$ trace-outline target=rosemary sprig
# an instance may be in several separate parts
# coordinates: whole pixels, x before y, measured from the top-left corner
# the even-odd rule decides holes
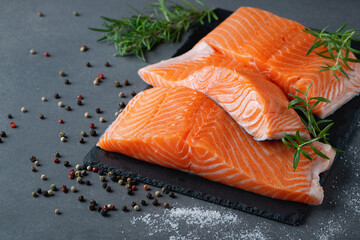
[[[300,154],[301,154],[308,159],[312,160],[310,153],[303,149],[303,147],[309,145],[314,152],[316,154],[326,159],[330,159],[328,157],[314,146],[313,143],[317,141],[322,141],[328,145],[329,135],[328,130],[335,124],[330,120],[322,120],[316,121],[314,116],[312,110],[315,106],[322,102],[331,103],[331,101],[325,98],[321,97],[313,97],[309,98],[308,94],[309,90],[312,85],[312,82],[304,93],[296,88],[294,90],[304,95],[304,99],[298,96],[292,94],[288,94],[295,99],[289,102],[288,108],[292,108],[300,111],[304,116],[299,116],[308,131],[310,132],[311,138],[307,139],[299,136],[301,135],[298,129],[295,135],[290,134],[286,134],[282,139],[282,141],[286,146],[295,148],[296,150],[293,159],[293,167],[295,172],[298,165],[300,158]],[[321,129],[320,125],[325,123],[329,123],[325,128]],[[331,147],[338,152],[342,152],[341,150]],[[310,101],[315,101],[313,104],[310,104]]]
[[[114,56],[124,56],[130,54],[134,54],[143,61],[145,61],[145,53],[153,49],[153,47],[162,42],[175,42],[179,41],[183,33],[197,24],[204,24],[204,20],[206,17],[209,22],[213,19],[218,20],[216,14],[199,0],[194,0],[204,9],[200,9],[187,0],[183,0],[184,6],[177,3],[167,6],[166,0],[159,0],[159,2],[150,5],[154,12],[153,14],[147,15],[139,11],[132,7],[130,7],[139,14],[128,17],[124,17],[119,20],[105,17],[101,17],[106,21],[103,25],[105,29],[89,28],[89,29],[94,31],[105,32],[107,35],[97,40],[99,41],[108,40],[109,42],[113,42],[118,53]]]
[[[325,61],[319,72],[327,71],[331,70],[338,81],[339,79],[336,72],[338,70],[342,73],[349,79],[349,74],[345,71],[343,67],[346,66],[350,70],[354,71],[348,64],[348,62],[355,62],[359,63],[360,59],[352,58],[348,57],[350,52],[360,54],[360,51],[356,50],[351,47],[351,41],[360,41],[360,39],[355,38],[360,36],[360,34],[356,34],[357,29],[349,29],[342,33],[348,23],[343,24],[336,32],[330,33],[325,32],[328,26],[321,30],[314,30],[307,28],[302,31],[312,35],[316,37],[312,45],[309,49],[306,54],[307,55],[317,48],[323,47],[328,48],[319,52],[315,52],[317,55],[326,59],[332,59],[334,62],[333,66],[326,62]]]

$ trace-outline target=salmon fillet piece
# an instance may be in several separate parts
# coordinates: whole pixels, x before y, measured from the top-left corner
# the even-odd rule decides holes
[[[348,63],[355,71],[346,70],[350,76],[349,81],[343,74],[338,71],[339,81],[336,79],[331,71],[321,72],[317,71],[321,69],[319,65],[325,65],[324,62],[334,65],[334,61],[325,59],[315,54],[324,49],[317,49],[306,57],[307,50],[312,46],[315,37],[310,34],[302,32],[305,28],[303,25],[294,21],[277,16],[267,11],[249,7],[241,7],[236,11],[198,43],[205,42],[215,49],[232,58],[265,74],[287,94],[291,93],[300,96],[299,93],[294,91],[295,87],[303,92],[312,82],[312,86],[309,97],[324,97],[332,101],[332,103],[321,103],[314,108],[313,113],[324,119],[352,98],[360,93],[360,64]],[[349,57],[354,58],[354,54],[350,53]]]
[[[319,183],[319,174],[330,167],[335,156],[335,151],[328,145],[317,142],[314,145],[331,159],[327,161],[316,155],[308,149],[314,159],[310,161],[302,157],[295,172],[292,167],[293,149],[285,146],[281,141],[275,141],[259,142],[247,133],[220,107],[203,93],[185,87],[159,88],[155,87],[140,93],[133,98],[124,110],[110,126],[98,142],[98,146],[106,151],[117,152],[148,162],[196,174],[207,179],[270,197],[316,205],[321,204],[324,195],[323,190]]]
[[[233,60],[216,51],[210,46],[204,42],[201,42],[190,51],[180,56],[148,66],[139,70],[139,74],[145,82],[154,86],[164,87],[185,86],[200,91],[204,93],[226,110],[235,121],[257,140],[280,139],[286,134],[295,134],[296,130],[300,130],[302,137],[308,137],[308,133],[296,112],[292,109],[288,109],[288,100],[282,90],[257,71]]]

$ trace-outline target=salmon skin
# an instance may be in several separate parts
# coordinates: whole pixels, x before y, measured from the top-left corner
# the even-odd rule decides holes
[[[287,147],[280,141],[257,141],[247,133],[218,105],[203,93],[184,87],[162,88],[155,87],[144,91],[135,96],[129,103],[124,110],[109,127],[98,142],[98,146],[106,151],[117,152],[151,163],[192,173],[208,179],[266,196],[279,199],[301,202],[314,205],[321,204],[324,195],[323,190],[319,183],[319,174],[330,167],[335,156],[335,151],[328,145],[317,142],[313,143],[320,151],[329,156],[330,160],[323,159],[307,148],[314,160],[310,161],[301,156],[298,168],[294,172],[291,163],[294,153],[294,149]]]
[[[267,11],[249,7],[241,7],[206,36],[188,53],[174,59],[167,60],[140,70],[139,74],[145,81],[156,86],[180,85],[189,87],[185,80],[190,81],[195,81],[194,76],[198,66],[208,62],[209,55],[202,52],[205,43],[216,52],[213,63],[219,67],[234,68],[238,70],[242,68],[250,68],[263,75],[279,87],[286,95],[291,94],[302,96],[293,89],[298,89],[304,92],[312,82],[308,97],[324,97],[332,101],[331,104],[323,102],[313,108],[313,113],[322,118],[327,117],[360,92],[360,64],[350,62],[349,65],[355,70],[350,72],[347,68],[350,79],[346,78],[342,73],[338,71],[339,81],[334,76],[332,71],[317,72],[321,69],[319,65],[334,64],[333,60],[325,59],[314,53],[324,50],[320,48],[308,55],[306,53],[313,43],[315,37],[310,34],[302,32],[305,28],[302,24],[275,15]],[[236,121],[236,117],[222,102],[217,101]],[[230,62],[220,58],[231,58],[237,65]],[[200,86],[192,85],[192,89],[202,90]],[[251,133],[240,121],[239,124]],[[349,57],[354,58],[354,54],[350,53]],[[209,97],[216,98],[205,92]],[[188,69],[192,66],[197,66],[192,69]],[[262,137],[254,136],[258,139]]]
[[[286,134],[294,134],[299,129],[302,137],[308,137],[308,133],[296,112],[292,109],[288,109],[289,101],[283,92],[275,84],[268,80],[266,76],[253,69],[246,66],[218,52],[205,42],[201,42],[188,52],[178,57],[172,59],[148,66],[139,70],[139,75],[148,83],[154,86],[168,87],[179,86],[185,86],[203,92],[226,110],[235,121],[257,140],[280,139]]]

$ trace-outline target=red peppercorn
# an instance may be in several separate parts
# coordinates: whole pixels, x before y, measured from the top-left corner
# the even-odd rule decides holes
[[[148,185],[144,185],[143,187],[145,190],[149,190],[149,186]]]
[[[131,188],[132,191],[136,190],[136,186],[134,184]]]
[[[11,122],[10,125],[12,128],[16,128],[16,124],[13,122]]]
[[[70,179],[74,179],[74,174],[70,174],[68,175]]]
[[[67,186],[62,186],[61,189],[64,193],[67,193],[68,191],[69,190],[65,187]]]
[[[97,172],[98,170],[98,168],[94,167],[92,169],[93,172]]]
[[[108,210],[108,206],[105,204],[103,207],[104,210]]]
[[[82,45],[80,49],[82,50],[80,51],[87,51],[88,49],[89,48],[85,45]]]
[[[59,163],[59,159],[58,158],[54,158],[53,162],[55,163]]]
[[[61,119],[57,122],[59,122],[59,124],[63,124],[65,122]]]
[[[75,171],[76,170],[72,169],[68,172],[71,174],[71,173],[75,173]]]
[[[82,100],[83,98],[83,96],[82,95],[78,95],[77,98],[77,99]]]
[[[104,75],[102,74],[100,74],[98,75],[100,79],[104,79]]]
[[[45,55],[47,57],[51,56],[50,55],[49,52],[45,52],[44,56]]]
[[[95,127],[94,123],[91,123],[90,126],[91,129],[94,129]]]

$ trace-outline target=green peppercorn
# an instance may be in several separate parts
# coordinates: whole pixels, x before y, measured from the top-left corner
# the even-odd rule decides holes
[[[59,135],[60,139],[62,137],[66,137],[66,134],[64,132],[60,132]]]
[[[76,171],[75,174],[76,177],[81,177],[81,173],[78,171]]]
[[[82,184],[83,182],[83,181],[82,177],[77,177],[77,179],[76,179],[78,183]]]
[[[58,190],[57,189],[56,185],[55,184],[51,184],[50,189],[54,191]]]
[[[121,178],[118,182],[118,184],[123,185],[124,182]]]
[[[109,171],[108,174],[109,178],[110,177],[114,175],[114,172],[113,171]]]
[[[105,182],[106,181],[106,177],[104,176],[99,176],[99,178],[101,182]]]
[[[125,188],[126,186],[126,189],[131,189],[131,185],[130,184],[126,184]]]

